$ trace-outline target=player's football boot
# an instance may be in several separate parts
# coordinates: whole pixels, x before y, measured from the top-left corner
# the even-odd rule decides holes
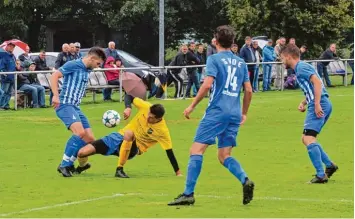
[[[63,175],[65,177],[72,177],[71,168],[71,166],[63,167],[59,166],[57,169],[57,171]]]
[[[244,184],[243,185],[243,204],[245,205],[251,202],[253,198],[254,189],[255,185],[252,181],[247,178],[246,179],[246,180]]]
[[[124,178],[129,178],[128,174],[127,176],[126,174],[123,170],[123,167],[117,167],[116,170],[115,177]]]
[[[339,169],[338,166],[333,163],[332,162],[332,166],[331,167],[327,167],[325,170],[325,172],[328,178],[329,178]]]
[[[70,165],[72,166],[68,166],[70,172],[73,173],[75,172],[75,168],[74,165]],[[58,173],[62,173],[60,169],[60,163],[57,169]]]
[[[175,198],[173,202],[168,203],[169,206],[182,205],[192,205],[196,202],[195,201],[193,194],[191,195],[180,194],[179,196]]]
[[[315,177],[308,183],[313,184],[323,184],[328,182],[328,178],[326,174],[323,178],[316,176],[318,175],[314,175]]]
[[[91,166],[91,165],[92,164],[88,163],[82,167],[80,166],[77,167],[73,173],[76,174],[80,174],[84,171],[88,170]]]

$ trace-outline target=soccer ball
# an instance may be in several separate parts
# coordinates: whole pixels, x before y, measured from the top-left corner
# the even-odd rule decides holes
[[[109,128],[112,128],[118,125],[119,125],[120,121],[120,116],[118,112],[113,110],[108,110],[103,114],[102,121],[105,126]]]

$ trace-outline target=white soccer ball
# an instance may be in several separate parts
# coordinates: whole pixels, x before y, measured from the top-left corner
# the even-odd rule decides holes
[[[105,126],[109,128],[112,128],[118,125],[119,125],[120,121],[120,115],[117,111],[113,110],[108,110],[103,114],[102,121]]]

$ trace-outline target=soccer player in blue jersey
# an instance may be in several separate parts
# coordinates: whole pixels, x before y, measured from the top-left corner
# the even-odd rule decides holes
[[[329,96],[320,77],[313,67],[313,66],[303,61],[300,61],[300,49],[295,45],[290,45],[290,44],[282,50],[281,55],[284,64],[288,67],[294,69],[298,83],[305,94],[306,99],[302,101],[298,107],[299,112],[306,112],[306,105],[308,105],[307,115],[304,124],[304,128],[302,138],[303,143],[306,147],[311,161],[316,171],[316,175],[309,183],[326,183],[331,176],[338,170],[338,166],[332,162],[322,147],[317,141],[317,136],[320,132],[332,113],[332,105],[329,99]],[[323,162],[326,167],[325,172],[323,166]]]
[[[92,47],[84,58],[68,62],[52,74],[51,81],[53,95],[52,102],[58,116],[66,126],[73,134],[67,142],[62,161],[57,170],[65,177],[71,177],[73,172],[75,171],[74,162],[76,160],[79,149],[89,143],[95,140],[87,118],[81,111],[79,107],[81,100],[84,95],[89,78],[89,74],[91,70],[100,66],[103,64],[106,58],[104,51],[98,47]],[[90,164],[85,159],[77,169],[79,172],[84,170],[90,168]],[[64,77],[63,85],[60,94],[58,91],[58,79]]]
[[[208,91],[212,88],[210,100],[204,116],[199,125],[194,141],[190,150],[190,157],[188,167],[185,191],[167,205],[190,205],[195,203],[194,192],[195,186],[202,167],[203,155],[208,146],[216,143],[216,137],[218,140],[218,158],[221,164],[225,167],[241,182],[243,189],[243,204],[247,204],[253,199],[254,184],[248,177],[238,161],[231,156],[232,148],[236,146],[236,139],[239,128],[246,120],[249,107],[252,95],[252,88],[249,80],[247,66],[243,60],[232,53],[230,49],[235,40],[235,32],[230,26],[221,26],[216,29],[215,37],[216,39],[216,45],[218,53],[208,57],[206,68],[206,77],[196,97],[191,104],[184,112],[185,117],[189,120],[190,115],[198,104],[206,95]],[[240,100],[241,88],[244,88],[243,106],[241,111]]]

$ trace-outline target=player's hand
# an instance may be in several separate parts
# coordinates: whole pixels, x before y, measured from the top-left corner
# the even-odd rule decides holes
[[[304,104],[302,103],[304,102],[301,102],[298,107],[298,110],[301,112],[305,112],[306,110],[306,108]]]
[[[245,122],[247,118],[247,115],[244,115],[243,113],[242,118],[240,125],[243,125]]]
[[[126,120],[130,117],[131,113],[131,108],[126,108],[123,113],[124,116],[124,120]]]
[[[194,108],[190,105],[189,107],[185,109],[183,115],[184,113],[185,118],[190,119],[190,114],[193,112]]]
[[[324,116],[324,113],[320,104],[318,103],[319,104],[315,104],[315,112],[318,118],[320,118]]]
[[[58,108],[60,103],[59,98],[58,96],[53,96],[52,101],[52,107],[53,105],[54,109],[57,109]]]
[[[183,176],[180,170],[176,171],[176,176],[180,177]]]

